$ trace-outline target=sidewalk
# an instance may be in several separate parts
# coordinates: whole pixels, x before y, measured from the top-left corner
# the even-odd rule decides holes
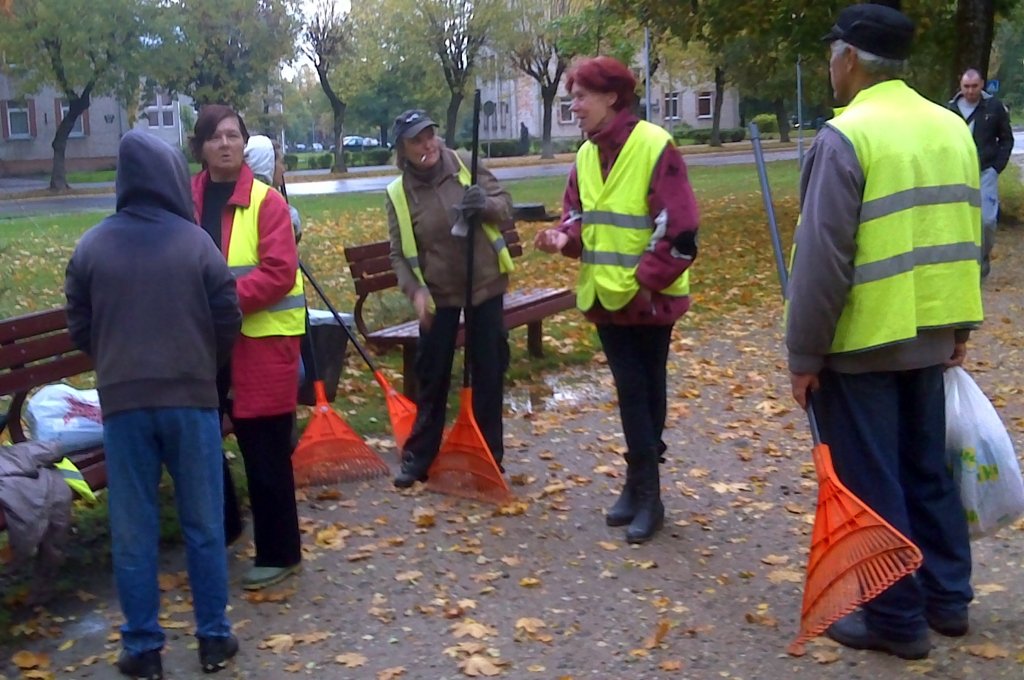
[[[667,460],[661,483],[668,515],[665,528],[649,545],[627,546],[622,530],[605,527],[602,514],[622,484],[622,438],[608,370],[599,359],[590,370],[546,376],[538,384],[509,390],[506,467],[521,502],[500,510],[417,490],[398,494],[386,478],[300,493],[305,563],[302,575],[268,592],[244,596],[238,582],[252,558],[246,538],[230,553],[232,617],[243,646],[225,677],[273,680],[295,676],[330,679],[454,680],[482,669],[513,680],[686,678],[696,680],[940,678],[1019,679],[1024,646],[1021,524],[974,544],[976,599],[971,611],[972,632],[962,640],[934,636],[930,659],[911,663],[876,653],[850,651],[819,638],[799,660],[784,654],[797,626],[816,488],[805,421],[789,396],[777,308],[739,314],[712,329],[677,328],[671,354]],[[29,616],[20,639],[0,652],[0,665],[22,648],[46,654],[57,678],[113,678],[119,616],[109,574],[103,569],[69,576],[71,595]],[[1024,365],[1020,332],[1024,230],[1001,230],[991,277],[985,288],[987,322],[971,341],[967,365],[1002,414],[1020,451],[1024,422],[1018,379]],[[169,638],[163,662],[169,678],[199,677],[181,547],[163,552],[164,622]],[[371,440],[395,471],[398,462],[389,441]],[[9,663],[0,673],[19,677]]]

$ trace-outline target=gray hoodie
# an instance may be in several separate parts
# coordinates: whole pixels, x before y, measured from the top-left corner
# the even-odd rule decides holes
[[[242,321],[234,281],[223,257],[204,230],[195,224],[187,165],[180,151],[148,133],[133,130],[128,132],[120,143],[116,184],[117,212],[86,232],[78,244],[67,267],[65,285],[69,330],[76,345],[94,359],[101,406],[105,417],[122,410],[159,407],[217,408],[216,370],[227,358]]]

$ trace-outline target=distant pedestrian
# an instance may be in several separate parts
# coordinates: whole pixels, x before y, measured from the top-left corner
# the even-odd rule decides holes
[[[979,71],[973,68],[965,71],[960,80],[960,91],[949,103],[949,108],[963,118],[971,131],[977,150],[980,167],[981,209],[983,231],[981,277],[986,278],[990,271],[990,255],[994,246],[999,209],[998,176],[1008,164],[1014,145],[1014,141],[1009,115],[1004,105],[992,95],[984,90],[984,81]]]
[[[226,553],[224,548],[223,487],[216,379],[218,366],[226,361],[241,324],[234,279],[211,240],[194,222],[187,167],[181,152],[146,132],[129,131],[120,142],[116,180],[117,212],[84,234],[67,265],[65,285],[69,329],[75,344],[94,359],[103,418],[115,582],[125,621],[121,628],[122,653],[116,665],[124,675],[155,680],[163,677],[161,654],[166,639],[158,620],[160,593],[157,582],[160,529],[158,486],[164,465],[173,479],[178,515],[184,537],[201,665],[206,673],[222,669],[239,648],[225,613],[228,599]]]
[[[829,70],[836,103],[845,108],[819,132],[802,168],[800,221],[795,236],[786,337],[793,397],[803,408],[813,401],[823,441],[830,446],[834,468],[845,486],[923,551],[923,566],[829,628],[828,635],[847,647],[882,651],[906,659],[924,658],[930,651],[929,627],[948,637],[967,634],[971,563],[967,523],[945,450],[944,368],[964,362],[969,329],[981,322],[979,172],[972,136],[954,114],[922,97],[899,78],[909,56],[915,26],[905,15],[887,6],[865,3],[844,8],[826,37],[831,51]]]
[[[565,191],[561,226],[539,232],[534,243],[541,250],[581,259],[576,304],[595,325],[616,385],[626,446],[627,476],[621,495],[605,516],[608,526],[629,525],[625,535],[629,543],[642,543],[652,538],[664,521],[664,507],[660,495],[659,463],[667,448],[663,438],[667,407],[667,360],[673,325],[690,308],[688,270],[697,255],[698,209],[683,160],[666,130],[637,118],[634,112],[636,82],[629,68],[608,56],[582,60],[569,75],[567,86],[572,96],[571,108],[587,138],[579,151]]]

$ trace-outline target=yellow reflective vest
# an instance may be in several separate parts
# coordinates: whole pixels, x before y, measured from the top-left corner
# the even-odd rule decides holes
[[[398,222],[403,256],[421,285],[426,286],[419,260],[408,202],[400,176],[387,185],[386,191],[394,207]],[[512,271],[514,267],[511,256],[500,230],[493,224],[483,224],[482,228],[497,255],[500,273],[506,274]],[[456,157],[460,167],[458,178],[461,185],[467,187],[471,185],[471,174],[460,158]]]
[[[70,487],[74,491],[80,496],[91,501],[95,501],[95,494],[85,480],[83,475],[69,458],[66,457],[55,463],[54,467],[59,470],[64,480]]]
[[[258,224],[260,208],[271,188],[257,180],[253,180],[248,207],[239,206],[235,208],[229,245],[227,253],[227,265],[236,279],[256,268],[259,263],[259,233]],[[248,337],[286,336],[303,335],[305,330],[305,301],[301,271],[297,269],[295,275],[295,284],[284,298],[268,308],[245,315],[242,322],[241,333]]]
[[[672,143],[671,135],[660,127],[641,120],[633,130],[606,178],[602,176],[598,147],[588,140],[577,153],[576,165],[582,212],[582,236],[583,248],[577,288],[577,307],[583,311],[590,309],[596,300],[608,311],[616,311],[626,306],[639,290],[636,273],[642,254],[651,247],[651,239],[655,229],[648,203],[648,192],[653,172],[666,146]],[[670,296],[684,296],[689,294],[689,275],[688,270],[659,293]]]
[[[900,80],[885,81],[860,92],[829,124],[850,140],[866,180],[856,239],[853,282],[837,325],[830,352],[837,353],[858,351],[914,339],[919,329],[971,327],[983,321],[979,263],[981,236],[979,174],[975,144],[964,126],[950,123],[956,116],[923,98]],[[921,150],[941,150],[941,157],[930,163],[919,162]],[[885,125],[887,120],[913,120],[909,135],[907,127]]]

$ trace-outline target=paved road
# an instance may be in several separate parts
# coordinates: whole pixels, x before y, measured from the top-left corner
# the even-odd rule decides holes
[[[116,206],[112,194],[85,195],[9,200],[1,200],[4,193],[0,192],[0,218],[37,216],[79,212],[102,211],[112,212]],[[332,180],[300,182],[294,182],[288,186],[289,196],[305,196],[341,193],[382,191],[395,175],[360,177]],[[503,181],[545,177],[565,177],[571,165],[563,162],[548,165],[496,168],[494,173],[498,179]],[[687,156],[687,165],[726,165],[752,163],[752,153],[724,153],[720,154],[695,154]],[[21,180],[10,178],[3,181],[5,191],[24,191],[46,187],[46,183],[39,180]],[[796,150],[769,152],[765,157],[771,161],[796,159]],[[79,186],[113,189],[113,182]],[[375,168],[368,168],[363,171],[391,169],[388,165]],[[318,171],[302,171],[308,175]]]

